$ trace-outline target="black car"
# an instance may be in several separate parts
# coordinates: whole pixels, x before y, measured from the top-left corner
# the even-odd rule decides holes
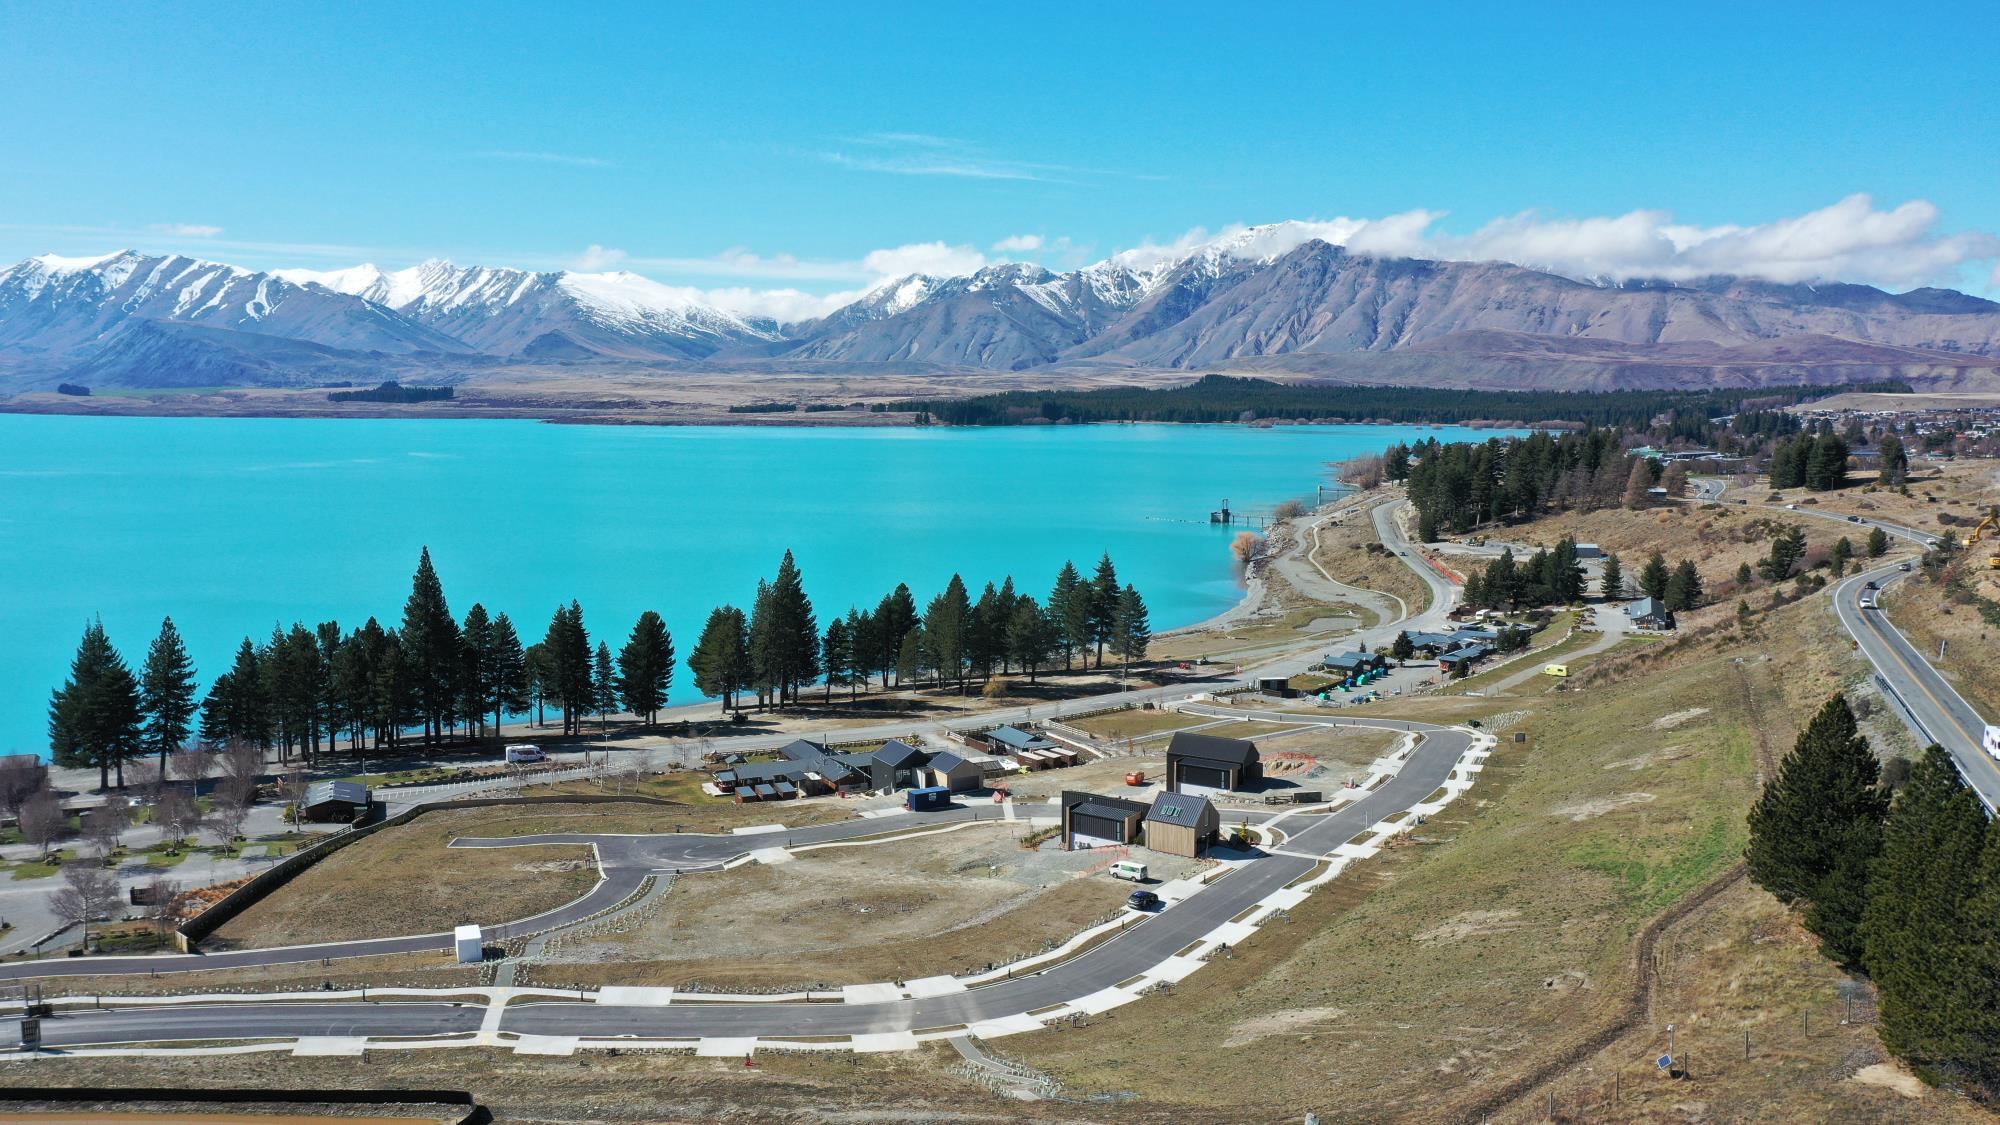
[[[1156,892],[1141,889],[1133,891],[1128,897],[1128,905],[1135,910],[1144,911],[1158,910],[1164,906],[1163,901]]]
[[[1865,584],[1864,589],[1870,591],[1878,590],[1878,584],[1874,581],[1871,580]]]

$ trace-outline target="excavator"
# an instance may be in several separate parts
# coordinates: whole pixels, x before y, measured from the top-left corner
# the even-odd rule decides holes
[[[1996,539],[2000,539],[2000,521],[1992,514],[1988,514],[1971,532],[1966,541],[1968,547],[1979,542],[1986,533],[1992,530],[1995,534]],[[1988,556],[1989,569],[2000,570],[2000,551]]]

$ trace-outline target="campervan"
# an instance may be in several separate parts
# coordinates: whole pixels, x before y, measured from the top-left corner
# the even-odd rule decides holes
[[[547,756],[538,746],[531,744],[512,744],[505,747],[505,762],[510,765],[539,763],[547,760]]]

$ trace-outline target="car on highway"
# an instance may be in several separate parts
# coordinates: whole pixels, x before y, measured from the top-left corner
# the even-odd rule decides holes
[[[1912,564],[1908,562],[1902,562],[1899,567],[1899,571],[1907,573],[1912,571]]]
[[[1862,522],[1861,518],[1856,515],[1850,515],[1846,517],[1848,522],[1854,523],[1858,523]]]
[[[1878,589],[1878,585],[1875,581],[1871,580],[1864,585],[1864,590],[1870,591],[1874,591]]]
[[[1859,601],[1859,608],[1865,610],[1871,610],[1879,608],[1873,596],[1868,594],[1864,594]]]
[[[1133,909],[1142,912],[1155,911],[1163,908],[1164,902],[1157,893],[1149,890],[1136,890],[1128,896],[1127,905]]]

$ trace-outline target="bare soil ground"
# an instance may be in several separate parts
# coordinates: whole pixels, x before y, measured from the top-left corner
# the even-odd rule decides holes
[[[897,842],[809,850],[791,862],[680,878],[654,911],[617,934],[563,939],[552,950],[555,962],[535,967],[532,979],[543,984],[642,984],[768,992],[978,971],[1053,947],[1117,912],[1131,887],[1102,872],[1127,849],[1023,851],[1018,842],[1025,825],[978,825]],[[1156,878],[1173,878],[1195,863],[1144,854]]]
[[[1149,799],[1151,789],[1135,789],[1125,785],[1126,774],[1133,772],[1143,772],[1150,783],[1157,783],[1164,768],[1164,743],[1154,743],[1141,753],[1104,759],[1087,758],[1075,766],[1015,775],[1004,782],[1014,795],[1017,803],[1040,801],[1057,795],[1063,790],[1087,790],[1096,793],[1140,799]],[[1055,815],[1053,809],[1022,808],[1020,815]]]
[[[1165,710],[1145,710],[1133,708],[1080,719],[1071,724],[1101,739],[1114,741],[1134,739],[1163,732],[1183,729],[1208,721],[1203,718]]]
[[[448,848],[453,837],[508,834],[501,826],[534,823],[537,818],[509,817],[505,809],[478,809],[426,814],[411,823],[381,830],[319,862],[226,924],[205,943],[211,949],[255,947],[442,932],[464,923],[492,924],[530,916],[578,898],[598,882],[597,868],[588,848],[564,846],[485,850]],[[540,822],[576,825],[580,820],[542,813]]]
[[[856,805],[837,796],[739,804],[732,799],[710,796],[700,788],[710,775],[702,771],[684,771],[655,776],[613,790],[615,794],[653,797],[678,802],[681,807],[651,806],[638,802],[628,805],[603,806],[611,812],[592,813],[593,806],[578,806],[578,812],[524,813],[529,817],[554,815],[568,823],[582,817],[585,824],[635,823],[643,826],[631,828],[594,827],[572,829],[578,831],[621,832],[702,832],[725,833],[740,827],[777,823],[796,828],[854,818]],[[525,796],[553,793],[596,794],[607,792],[593,780],[574,780],[523,790]],[[514,831],[505,834],[520,835],[528,832]]]

